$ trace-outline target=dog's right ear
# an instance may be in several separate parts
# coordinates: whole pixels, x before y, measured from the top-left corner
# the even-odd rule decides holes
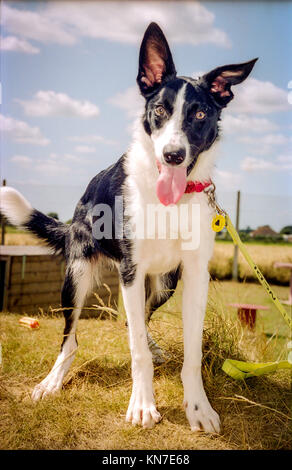
[[[167,41],[161,29],[157,24],[152,22],[148,27],[144,35],[140,49],[139,64],[139,70],[137,78],[137,82],[141,92],[144,97],[151,95],[162,83],[176,77],[176,71]]]

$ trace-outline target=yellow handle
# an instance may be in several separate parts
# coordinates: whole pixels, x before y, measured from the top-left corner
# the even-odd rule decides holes
[[[292,364],[287,361],[274,362],[260,363],[252,363],[233,360],[227,359],[223,364],[222,369],[224,372],[233,378],[239,380],[244,380],[250,377],[258,376],[274,372],[280,369],[292,369]]]

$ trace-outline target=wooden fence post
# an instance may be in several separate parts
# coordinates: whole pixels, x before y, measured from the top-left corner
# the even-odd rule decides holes
[[[3,215],[1,218],[1,245],[4,245],[5,243],[5,220]],[[6,186],[6,179],[3,179],[2,184],[2,186]]]

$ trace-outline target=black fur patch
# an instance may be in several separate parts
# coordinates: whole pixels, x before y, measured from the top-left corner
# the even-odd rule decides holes
[[[75,289],[72,272],[69,267],[66,273],[65,281],[64,282],[61,295],[61,299],[62,307],[64,308],[63,312],[65,319],[65,326],[63,335],[63,339],[61,347],[61,350],[69,335],[72,327],[72,321],[73,323],[72,314],[74,303]]]
[[[168,300],[174,293],[177,286],[178,281],[181,276],[181,264],[176,269],[160,276],[161,282],[164,287],[163,296],[160,291],[156,293],[151,300],[151,304],[149,306],[149,312],[148,316],[147,321],[149,321],[151,317],[155,310],[156,310]],[[146,300],[150,296],[151,292],[148,287],[148,292],[146,288]],[[146,284],[145,288],[148,285]]]
[[[69,226],[57,220],[42,213],[37,210],[34,210],[29,220],[25,225],[28,230],[37,236],[45,241],[52,248],[58,253],[65,253],[66,238],[69,231]]]

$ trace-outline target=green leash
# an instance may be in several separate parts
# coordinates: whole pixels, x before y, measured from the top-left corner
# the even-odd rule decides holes
[[[275,294],[272,290],[265,278],[258,267],[253,261],[241,240],[227,213],[219,207],[215,199],[215,186],[214,183],[212,188],[207,190],[206,192],[209,198],[209,203],[217,212],[212,221],[212,228],[215,232],[219,232],[226,226],[227,229],[233,241],[239,248],[246,260],[278,310],[281,314],[291,330],[292,330],[292,319]],[[255,363],[245,362],[228,359],[223,363],[222,369],[224,372],[233,378],[239,380],[244,380],[249,377],[258,376],[274,372],[280,369],[292,369],[292,364],[288,361],[261,363]]]

